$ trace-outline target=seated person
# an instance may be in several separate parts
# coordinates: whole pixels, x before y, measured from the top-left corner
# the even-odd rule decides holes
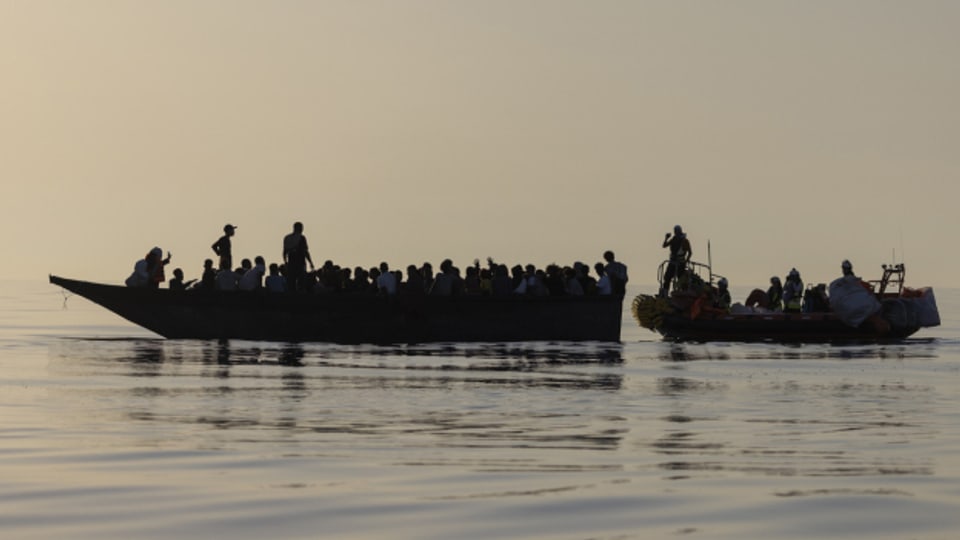
[[[266,272],[265,261],[261,255],[255,258],[255,265],[246,270],[239,279],[238,286],[239,290],[250,291],[262,288],[262,281],[263,277]]]
[[[803,303],[803,312],[808,313],[820,313],[830,311],[830,304],[826,289],[826,284],[822,283],[810,288],[805,291]]]
[[[269,274],[266,278],[265,282],[265,286],[268,292],[286,292],[286,280],[282,275],[279,267],[277,263],[271,263],[269,267]]]
[[[770,278],[770,286],[765,293],[762,289],[754,289],[747,298],[745,302],[745,306],[752,309],[757,307],[769,311],[782,311],[782,305],[783,289],[779,277],[774,276]]]
[[[725,278],[721,278],[718,282],[718,287],[714,294],[713,303],[714,307],[724,310],[729,310],[731,306],[731,296],[728,287],[728,282]]]
[[[183,291],[190,287],[196,280],[191,280],[187,282],[184,282],[184,276],[183,272],[181,268],[176,268],[173,272],[173,278],[169,281],[168,285],[169,289]]]
[[[222,291],[234,291],[237,289],[238,277],[238,273],[223,264],[221,264],[221,268],[216,275],[216,289]]]

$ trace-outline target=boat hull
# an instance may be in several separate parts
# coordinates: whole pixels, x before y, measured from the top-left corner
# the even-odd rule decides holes
[[[536,341],[619,341],[622,318],[622,296],[547,297],[540,298],[518,297],[499,298],[476,296],[441,297],[421,296],[402,296],[389,297],[361,294],[288,294],[259,291],[173,291],[166,289],[131,288],[50,276],[50,282],[98,304],[131,322],[167,338],[188,339],[237,339],[294,342],[377,343]]]
[[[666,340],[703,342],[714,341],[762,342],[870,342],[903,340],[917,332],[921,326],[893,326],[886,332],[880,332],[868,323],[852,328],[830,313],[772,313],[766,314],[734,315],[693,319],[685,315],[665,315],[661,325],[656,329]]]

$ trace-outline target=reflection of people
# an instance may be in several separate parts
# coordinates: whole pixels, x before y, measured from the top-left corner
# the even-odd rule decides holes
[[[672,238],[670,233],[666,233],[662,247],[671,249],[666,270],[664,274],[660,292],[660,297],[666,297],[669,292],[671,282],[675,277],[680,278],[685,275],[687,266],[692,255],[692,249],[686,234],[682,230],[681,225],[675,225]]]
[[[286,268],[288,283],[288,291],[306,290],[306,266],[308,262],[312,271],[315,267],[310,255],[307,240],[303,233],[303,225],[300,221],[293,224],[293,232],[285,236],[283,242],[283,258]]]
[[[211,246],[213,250],[219,257],[219,266],[222,267],[232,268],[232,248],[230,239],[234,234],[236,226],[228,224],[223,227],[224,235],[221,237]]]

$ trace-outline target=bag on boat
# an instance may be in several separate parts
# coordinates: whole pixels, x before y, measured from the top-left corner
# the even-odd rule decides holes
[[[919,311],[918,304],[909,298],[889,298],[882,301],[882,318],[888,322],[894,327],[905,328],[916,328],[920,326],[919,321]]]
[[[858,327],[868,318],[878,312],[881,308],[881,304],[873,294],[861,285],[859,279],[838,278],[829,285],[829,296],[831,308],[838,316],[842,322],[852,327]]]
[[[136,263],[133,273],[125,280],[125,285],[128,287],[143,287],[147,286],[149,278],[146,267],[146,261],[142,259]]]
[[[938,309],[932,287],[926,287],[919,289],[919,296],[906,299],[915,305],[918,313],[918,324],[922,327],[930,327],[939,326],[941,323]]]
[[[940,326],[939,314],[932,288],[927,287],[919,290],[911,290],[898,298],[891,298],[883,300],[883,318],[889,321],[893,326],[910,327],[925,327]]]

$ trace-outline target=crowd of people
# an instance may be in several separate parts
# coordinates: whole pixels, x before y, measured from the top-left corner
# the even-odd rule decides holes
[[[799,272],[795,268],[791,268],[783,282],[776,276],[770,277],[770,285],[767,290],[755,289],[748,295],[744,304],[747,308],[774,312],[797,313],[804,312],[808,313],[830,311],[830,304],[826,284],[821,283],[813,286],[805,287]],[[841,266],[843,275],[855,278],[851,263],[844,260]]]
[[[672,233],[666,233],[662,247],[669,248],[669,255],[661,281],[660,296],[664,298],[669,296],[671,285],[675,291],[698,293],[708,295],[710,307],[724,311],[728,311],[733,307],[727,279],[721,277],[715,286],[704,282],[691,271],[690,262],[692,251],[690,242],[680,225],[676,225]],[[797,313],[803,312],[810,313],[830,311],[830,301],[826,284],[819,284],[805,288],[800,273],[796,268],[791,268],[783,281],[777,276],[770,277],[770,285],[766,290],[754,289],[746,299],[743,305],[748,309],[774,312]],[[853,272],[852,264],[846,260],[841,265],[842,279],[855,280],[868,290],[872,290],[870,284],[862,281]]]
[[[552,264],[540,269],[531,264],[508,266],[488,258],[485,266],[477,259],[462,272],[450,259],[444,260],[436,271],[429,262],[408,265],[404,270],[392,268],[386,261],[370,268],[341,266],[328,259],[318,269],[314,264],[302,223],[295,222],[292,231],[283,238],[282,262],[267,264],[264,257],[244,258],[238,267],[233,266],[232,239],[238,227],[229,223],[223,227],[223,235],[210,246],[218,261],[206,258],[200,279],[185,281],[182,269],[176,268],[167,286],[174,290],[249,291],[320,293],[363,293],[384,295],[487,296],[527,295],[534,296],[624,295],[628,279],[627,266],[616,260],[613,251],[603,253],[604,262],[597,262],[592,269],[581,261],[564,266]],[[660,297],[668,296],[671,288],[684,292],[707,289],[713,309],[727,310],[731,309],[731,298],[726,278],[720,278],[715,286],[703,282],[690,269],[691,243],[679,224],[665,236],[662,247],[669,248],[669,258],[661,280]],[[829,311],[830,307],[826,286],[822,284],[805,289],[799,271],[793,267],[782,282],[778,276],[771,277],[769,289],[754,289],[743,304],[750,310],[793,312],[812,312]],[[171,260],[170,252],[164,259],[162,249],[155,247],[136,263],[134,271],[126,282],[127,286],[157,288],[166,280],[164,268]],[[844,261],[842,267],[844,277],[855,278],[850,261]]]
[[[476,260],[462,272],[450,259],[444,260],[436,271],[429,262],[418,265],[409,265],[403,271],[384,262],[369,268],[340,266],[329,259],[316,269],[312,258],[302,223],[297,222],[283,240],[282,262],[267,264],[262,256],[242,260],[238,267],[233,266],[232,239],[238,227],[231,224],[223,226],[224,233],[211,247],[218,260],[216,268],[213,259],[205,259],[201,278],[185,282],[182,269],[176,268],[167,286],[174,290],[243,291],[263,290],[276,293],[291,292],[330,294],[335,293],[363,293],[384,295],[479,296],[552,296],[623,295],[628,278],[627,267],[616,259],[612,251],[604,252],[604,262],[597,262],[592,269],[581,261],[563,266],[554,263],[540,269],[531,264],[508,266],[488,258],[485,266]],[[134,272],[127,281],[127,286],[158,288],[165,280],[164,266],[170,263],[170,253],[162,260],[160,248],[153,248],[145,258],[136,263]]]
[[[784,286],[777,277],[771,277],[771,287],[763,294],[758,294],[758,289],[752,292],[746,303],[747,307],[758,307],[772,311],[816,313],[831,311],[831,305],[826,283],[821,283],[804,288],[803,282],[798,271],[794,268],[788,273]],[[873,286],[859,277],[854,273],[852,263],[848,260],[844,260],[841,264],[841,275],[839,279],[854,283],[873,294]]]

